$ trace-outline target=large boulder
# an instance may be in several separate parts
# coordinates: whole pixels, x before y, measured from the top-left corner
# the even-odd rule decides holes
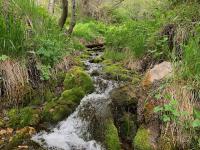
[[[168,77],[172,74],[173,68],[171,63],[169,62],[163,61],[165,62],[159,63],[161,64],[156,65],[146,73],[145,77],[142,83],[143,87],[147,87],[151,85],[156,81],[159,81],[166,77]]]

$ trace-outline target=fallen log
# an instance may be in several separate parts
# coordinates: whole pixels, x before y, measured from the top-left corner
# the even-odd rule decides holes
[[[104,43],[96,43],[94,44],[90,44],[86,45],[85,44],[86,48],[90,48],[90,49],[98,47],[103,47],[104,45]]]

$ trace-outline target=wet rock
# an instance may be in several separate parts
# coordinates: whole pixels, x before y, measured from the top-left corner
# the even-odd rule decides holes
[[[163,61],[165,62],[159,63],[161,64],[156,65],[146,73],[145,77],[142,83],[143,87],[147,87],[151,85],[156,81],[159,81],[166,77],[168,77],[172,74],[173,68],[171,63],[169,62]]]
[[[123,143],[123,144],[130,145],[125,147],[130,147],[132,142],[132,138],[135,136],[137,129],[137,118],[136,114],[137,108],[137,102],[136,89],[131,85],[124,85],[120,87],[116,89],[115,89],[111,92],[112,106],[112,112],[116,126],[119,131],[119,135]]]
[[[122,106],[127,106],[133,104],[137,104],[137,99],[134,87],[131,85],[125,85],[123,86],[122,86],[113,90],[111,93],[111,97],[112,101],[113,104],[118,107],[120,106],[124,107]]]
[[[100,75],[100,72],[97,70],[95,70],[91,72],[91,76],[96,76]]]

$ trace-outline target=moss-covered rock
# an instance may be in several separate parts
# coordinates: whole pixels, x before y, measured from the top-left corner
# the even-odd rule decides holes
[[[105,124],[105,145],[108,150],[119,150],[121,149],[120,144],[120,142],[117,129],[114,124],[113,120],[111,119],[110,119],[106,121]]]
[[[52,101],[47,103],[44,108],[42,115],[43,117],[43,121],[45,121],[55,123],[62,120],[63,118],[64,120],[64,117],[70,114],[72,110],[68,106],[65,102],[65,104],[59,104],[59,102],[57,101],[52,100]]]
[[[133,144],[134,150],[151,150],[153,149],[150,142],[150,131],[147,129],[143,127],[140,127],[137,132],[135,138],[134,136]]]
[[[62,99],[69,102],[70,101],[74,103],[79,103],[80,101],[84,96],[84,91],[80,88],[72,88],[74,89],[66,90],[62,93],[61,99]]]
[[[80,88],[72,88],[74,89],[66,90],[64,91],[59,99],[56,99],[49,102],[45,105],[43,113],[43,117],[44,121],[52,122],[55,123],[62,120],[63,119],[69,115],[75,108],[79,103],[82,98],[83,98],[84,94],[83,90]]]
[[[24,107],[26,108],[16,109],[11,109],[8,113],[9,121],[9,125],[14,128],[29,126],[34,126],[38,124],[40,120],[40,111],[36,109],[34,109],[30,107]]]
[[[131,76],[129,75],[129,71],[125,69],[120,65],[122,64],[106,64],[103,68],[103,72],[105,73],[106,77],[111,78],[109,79],[120,80],[132,80]]]
[[[93,83],[91,77],[84,71],[80,68],[78,67],[76,67],[74,68],[67,73],[64,81],[64,86],[66,90],[68,90],[74,88],[81,88],[85,93],[89,93],[93,91],[94,89]]]

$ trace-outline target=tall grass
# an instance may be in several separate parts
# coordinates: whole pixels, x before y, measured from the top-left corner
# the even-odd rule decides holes
[[[1,54],[7,55],[13,57],[22,57],[26,55],[26,52],[31,50],[36,52],[36,53],[43,63],[49,65],[53,65],[57,61],[64,55],[67,53],[66,45],[69,43],[68,39],[60,30],[55,19],[51,16],[49,16],[46,10],[36,5],[34,0],[16,0],[14,1],[10,1],[8,6],[9,10],[0,10],[0,50]],[[5,4],[1,3],[1,8],[5,8]]]
[[[182,72],[181,77],[186,80],[190,81],[189,83],[193,82],[195,85],[196,86],[200,86],[200,53],[200,43],[199,45],[200,39],[200,35],[199,33],[200,29],[200,25],[196,31],[197,35],[196,35],[193,37],[191,37],[187,45],[185,45],[183,57],[182,64]]]
[[[149,21],[129,21],[119,26],[115,26],[109,29],[107,33],[106,34],[106,42],[107,46],[114,50],[121,51],[123,51],[123,49],[128,49],[137,57],[139,57],[143,55],[146,51],[146,44],[147,40],[149,37],[154,31],[156,25],[153,22]]]

